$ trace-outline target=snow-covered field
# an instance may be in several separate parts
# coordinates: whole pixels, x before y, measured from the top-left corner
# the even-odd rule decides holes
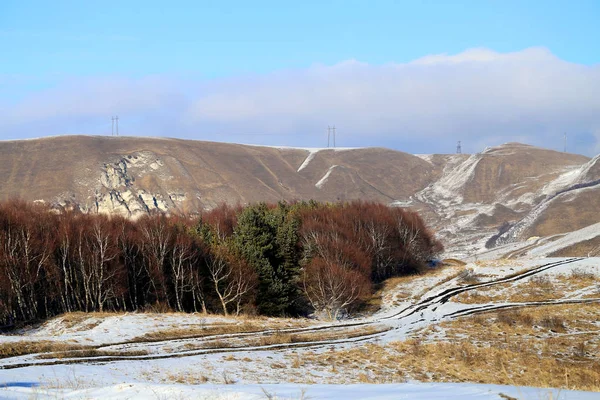
[[[180,385],[127,383],[97,388],[70,390],[57,389],[43,391],[26,383],[13,385],[4,389],[1,398],[30,399],[54,399],[58,398],[73,399],[105,399],[103,398],[130,400],[154,399],[255,400],[288,399],[293,400],[310,399],[379,400],[422,399],[446,399],[450,400],[489,399],[505,400],[511,398],[528,399],[598,400],[597,393],[525,387],[516,387],[497,385],[437,383],[412,383],[374,385],[364,384],[342,385],[298,385],[294,384],[260,385]]]
[[[409,371],[388,371],[375,364],[337,360],[332,356],[336,351],[358,350],[368,355],[372,346],[385,349],[388,345],[416,338],[425,329],[466,316],[503,309],[535,307],[550,304],[599,304],[600,298],[600,258],[567,258],[537,259],[530,258],[521,260],[478,261],[462,266],[451,267],[419,277],[400,279],[383,293],[381,310],[367,317],[330,323],[324,321],[263,319],[251,320],[192,314],[138,314],[72,315],[56,318],[40,326],[0,337],[0,347],[35,342],[74,346],[73,349],[30,352],[0,359],[0,398],[182,398],[252,399],[265,398],[315,399],[482,398],[530,398],[553,399],[562,398],[585,399],[600,398],[599,394],[545,389],[465,383],[418,383]],[[561,290],[569,292],[563,296],[540,300],[508,302],[506,296],[481,303],[459,301],[475,292],[498,293],[529,284],[533,279],[562,282]],[[563,278],[586,273],[587,284],[569,291]],[[154,333],[171,331],[196,332],[188,337],[150,336]],[[212,330],[227,327],[226,334]]]

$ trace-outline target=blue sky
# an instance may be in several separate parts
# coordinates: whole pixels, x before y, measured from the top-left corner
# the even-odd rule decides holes
[[[386,146],[412,152],[449,152],[460,138],[466,151],[479,151],[485,146],[516,140],[557,148],[562,132],[568,129],[573,151],[591,155],[600,151],[600,27],[600,1],[179,1],[165,2],[135,1],[4,1],[0,4],[0,140],[61,134],[110,134],[110,115],[119,114],[123,134],[161,136],[279,145],[320,146],[327,123],[336,124],[344,146]]]

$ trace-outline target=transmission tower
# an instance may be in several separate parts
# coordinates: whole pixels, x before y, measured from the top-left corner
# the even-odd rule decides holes
[[[332,129],[333,133],[333,146],[335,149],[336,145],[336,129],[335,124]]]
[[[335,133],[336,129],[335,125],[333,126],[329,126],[328,124],[328,136],[327,147],[331,147],[330,146],[331,141],[333,143],[333,147],[336,147],[336,137],[335,139],[336,134]]]
[[[461,141],[458,141],[457,143],[456,152],[457,154],[461,154],[462,152]]]
[[[111,117],[112,124],[111,131],[111,136],[117,136],[119,135],[118,124],[119,117],[118,116],[115,116]]]

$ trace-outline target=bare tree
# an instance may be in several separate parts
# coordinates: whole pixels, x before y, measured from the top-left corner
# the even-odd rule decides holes
[[[166,216],[152,216],[140,221],[141,225],[141,230],[144,237],[144,245],[143,252],[145,260],[144,264],[147,270],[148,275],[152,291],[157,301],[169,303],[165,272],[165,265],[171,243],[171,233]]]
[[[172,278],[176,301],[176,307],[179,312],[183,311],[182,298],[186,292],[191,292],[194,284],[193,275],[193,268],[192,264],[195,257],[195,250],[191,239],[186,235],[179,233],[176,236],[171,253],[171,258],[170,262]]]
[[[325,313],[329,319],[333,320],[338,319],[339,315],[349,307],[355,304],[365,293],[366,286],[364,276],[355,271],[348,271],[335,264],[326,262],[320,258],[312,259],[311,265],[304,269],[303,278],[303,289],[310,303],[317,313]]]
[[[228,316],[228,306],[231,302],[236,304],[236,315],[240,314],[242,298],[256,286],[256,278],[250,268],[242,260],[236,259],[230,255],[226,249],[221,244],[209,257],[207,265],[211,281],[221,304],[224,314]]]

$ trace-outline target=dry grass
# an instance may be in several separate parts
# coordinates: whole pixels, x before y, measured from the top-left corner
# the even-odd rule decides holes
[[[468,304],[478,304],[492,302],[512,302],[512,303],[561,299],[566,298],[568,294],[578,290],[589,289],[591,293],[596,293],[595,286],[597,286],[599,281],[598,277],[591,273],[582,269],[574,269],[570,274],[557,275],[551,279],[546,276],[535,276],[530,279],[517,283],[507,283],[495,285],[462,293],[454,298],[453,301]],[[597,295],[591,295],[587,294],[582,297],[597,297]]]
[[[46,341],[18,341],[4,343],[0,345],[0,358],[6,358],[41,353],[36,357],[42,359],[82,358],[86,357],[113,356],[137,356],[146,355],[149,353],[143,350],[137,351],[110,351],[98,350],[96,346],[87,346],[73,343]]]
[[[193,385],[204,384],[209,382],[209,378],[203,374],[198,374],[193,372],[185,373],[168,373],[166,379],[162,379],[164,383],[175,383],[189,385]]]
[[[323,341],[327,341],[341,339],[346,339],[368,335],[386,331],[389,328],[374,326],[364,326],[366,327],[334,330],[328,330],[312,332],[287,334],[278,334],[261,337],[259,340],[260,345],[267,345],[293,343],[297,343]]]
[[[451,259],[447,264],[445,259],[441,268],[432,268],[426,269],[423,273],[398,277],[389,278],[383,283],[383,287],[374,294],[370,302],[374,304],[380,305],[385,297],[386,302],[396,305],[402,302],[418,299],[432,287],[441,285],[455,278],[461,272],[463,263],[458,260]],[[432,282],[430,286],[423,289],[420,293],[416,293],[412,290],[411,286],[424,278],[440,276],[444,274],[449,275],[444,278],[436,282]]]
[[[481,278],[482,277],[477,274],[471,269],[463,269],[458,275],[458,279],[460,283],[469,285],[476,284],[481,282]]]
[[[210,336],[246,333],[259,332],[265,330],[274,330],[288,328],[302,328],[311,324],[306,320],[286,320],[251,318],[236,318],[240,320],[238,323],[234,323],[181,328],[174,328],[151,332],[141,336],[131,339],[130,343],[156,342],[176,339],[195,338],[200,338]]]
[[[448,258],[442,260],[442,264],[447,267],[452,267],[456,266],[459,267],[467,265],[465,264],[467,263],[463,261],[458,259]]]
[[[196,344],[190,343],[185,345],[186,350],[210,349],[225,348],[239,348],[288,344],[292,344],[308,342],[321,342],[342,339],[346,339],[368,335],[386,331],[389,328],[380,326],[366,326],[357,328],[344,328],[329,330],[295,333],[277,332],[269,334],[262,334],[258,336],[251,336],[227,340],[221,339],[216,339]]]
[[[91,321],[83,326],[78,330],[87,330],[99,325],[102,321],[101,319],[113,316],[122,315],[122,313],[96,312],[92,312],[88,313],[84,312],[71,312],[60,315],[54,319],[61,319],[62,324],[65,328],[70,329],[92,318],[96,318],[96,321]]]
[[[142,350],[129,350],[119,351],[99,350],[92,348],[89,349],[61,351],[42,354],[37,357],[41,359],[56,359],[77,358],[100,357],[115,357],[138,356],[148,355],[148,351]]]
[[[72,343],[45,341],[18,341],[14,342],[8,342],[0,344],[0,358],[5,358],[25,355],[39,353],[58,352],[89,349],[89,347]]]
[[[473,382],[600,391],[600,329],[596,321],[600,320],[600,306],[593,304],[581,305],[564,305],[498,312],[470,316],[441,324],[441,328],[431,327],[418,338],[383,346],[371,344],[346,350],[320,353],[308,351],[290,356],[290,365],[301,365],[307,369],[328,372],[334,364],[338,374],[330,379],[345,379],[344,383],[361,382],[369,383],[402,382],[408,378],[424,381]],[[439,331],[446,333],[443,341],[432,339]]]
[[[203,337],[208,336],[230,334],[254,332],[269,328],[267,328],[251,323],[246,323],[242,324],[226,324],[195,327],[183,328],[174,328],[151,332],[141,336],[132,339],[131,343],[137,343],[163,341],[177,339]]]

